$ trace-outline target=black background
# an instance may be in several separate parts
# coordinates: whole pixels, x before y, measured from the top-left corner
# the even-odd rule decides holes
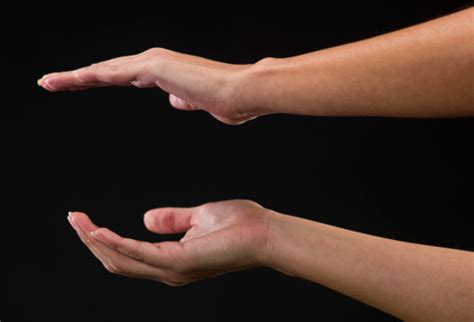
[[[2,61],[4,65],[1,131],[2,158],[2,261],[3,281],[0,317],[2,321],[207,321],[249,320],[394,321],[392,317],[318,285],[262,269],[239,272],[173,289],[162,284],[110,275],[84,247],[66,221],[67,210],[85,210],[99,224],[138,239],[163,240],[144,229],[141,215],[149,208],[164,206],[185,206],[234,198],[249,198],[275,210],[358,231],[407,241],[473,250],[472,228],[467,222],[473,211],[472,201],[474,119],[435,119],[333,118],[272,115],[235,128],[221,124],[203,112],[187,113],[170,108],[166,94],[154,89],[110,88],[79,92],[49,93],[36,87],[36,79],[48,72],[76,68],[94,62],[159,46],[233,63],[250,63],[267,56],[284,57],[363,39],[427,20],[460,9],[467,1],[433,1],[429,3],[393,4],[383,2],[349,7],[341,4],[315,3],[316,9],[274,3],[263,12],[234,2],[213,9],[190,8],[184,1],[179,9],[133,3],[100,8],[79,3],[65,3],[61,5],[4,4]]]

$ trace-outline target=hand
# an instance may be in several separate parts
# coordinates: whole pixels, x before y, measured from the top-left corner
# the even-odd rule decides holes
[[[242,94],[241,84],[245,84],[242,78],[251,65],[234,65],[214,61],[195,56],[187,55],[160,48],[154,48],[136,55],[121,57],[98,63],[78,70],[47,74],[38,80],[38,84],[49,91],[80,90],[97,87],[114,86],[158,87],[170,94],[169,99],[172,106],[182,110],[205,110],[223,123],[234,125],[240,124],[264,114],[246,101]]]
[[[193,281],[215,276],[227,272],[265,265],[269,221],[272,215],[270,211],[251,201],[243,200],[234,200],[206,204],[192,208],[161,208],[148,211],[143,218],[147,229],[155,233],[170,234],[186,232],[185,236],[179,241],[172,241],[153,243],[124,238],[108,229],[96,227],[84,213],[74,212],[69,214],[68,219],[84,243],[110,272],[131,277],[148,279],[162,282],[172,286],[179,286]]]

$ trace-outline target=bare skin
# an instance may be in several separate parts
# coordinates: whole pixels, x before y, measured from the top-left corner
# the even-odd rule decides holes
[[[158,87],[170,93],[170,104],[178,109],[189,110],[203,109],[226,124],[239,124],[265,114],[279,113],[333,116],[433,117],[474,115],[474,10],[473,8],[406,29],[358,42],[283,59],[266,58],[252,65],[236,65],[217,62],[160,48],[154,48],[137,55],[116,58],[74,71],[47,74],[37,82],[49,91],[74,90],[105,86],[118,86]]]
[[[266,58],[252,65],[232,65],[158,48],[136,55],[114,59],[77,70],[49,74],[42,77],[37,84],[50,91],[77,90],[107,86],[159,87],[169,93],[171,105],[181,110],[204,110],[226,124],[237,125],[263,115],[275,113],[334,116],[447,117],[474,115],[474,8],[385,35],[296,57],[281,59]],[[405,320],[416,321],[474,321],[474,256],[472,252],[413,244],[358,233],[274,212],[249,201],[235,200],[208,204],[193,208],[166,208],[152,210],[145,215],[145,227],[156,233],[187,232],[180,242],[149,243],[120,237],[108,229],[95,226],[84,213],[74,212],[68,218],[81,239],[110,272],[123,275],[154,280],[175,286],[233,271],[258,266],[267,266],[287,274],[319,283]]]
[[[106,228],[99,228],[92,223],[86,214],[75,212],[70,214],[68,219],[82,240],[110,272],[131,277],[148,279],[176,286],[234,271],[259,266],[269,267],[289,275],[309,280],[321,284],[408,321],[472,321],[474,317],[474,254],[470,252],[408,243],[363,234],[275,212],[264,208],[254,202],[246,200],[234,200],[206,204],[192,208],[165,208],[149,210],[145,215],[144,222],[148,230],[162,234],[187,232],[180,241],[153,243],[124,238]]]

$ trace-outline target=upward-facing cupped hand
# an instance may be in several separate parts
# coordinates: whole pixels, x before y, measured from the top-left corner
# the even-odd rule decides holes
[[[156,233],[167,234],[186,233],[180,241],[169,241],[157,243],[141,241],[122,237],[106,228],[100,228],[93,224],[86,214],[78,212],[69,213],[68,219],[84,243],[110,272],[131,277],[148,279],[162,282],[172,286],[178,286],[197,280],[215,276],[228,272],[264,265],[268,246],[267,237],[269,222],[272,212],[251,201],[243,200],[232,200],[205,204],[197,207],[189,208],[161,208],[148,211],[143,218],[147,229]]]

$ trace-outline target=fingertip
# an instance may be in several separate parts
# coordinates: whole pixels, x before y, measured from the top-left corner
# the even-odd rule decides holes
[[[84,218],[90,220],[88,215],[85,213],[77,211],[70,211],[68,214],[70,217],[75,219],[76,221],[79,218]]]
[[[54,73],[49,73],[44,75],[40,78],[37,81],[37,85],[49,91],[55,91],[55,88],[51,85],[50,80],[53,76],[53,78],[60,73],[56,72],[52,72]]]
[[[68,211],[67,219],[68,218],[70,220],[71,220],[75,212],[73,211]]]
[[[73,212],[69,217],[73,223],[75,227],[83,233],[87,234],[91,233],[89,232],[98,228],[91,220],[87,214],[80,212]]]
[[[155,211],[153,210],[148,210],[144,215],[144,224],[147,229],[151,231],[156,232],[156,221],[153,214],[154,214]]]
[[[73,214],[74,212],[69,211],[68,214],[67,219],[71,226],[76,230],[77,230],[77,227],[73,219]]]
[[[52,83],[52,79],[54,82],[54,78],[43,78],[43,80],[41,82],[43,88],[49,91],[55,91],[56,89],[54,85],[54,83]]]

